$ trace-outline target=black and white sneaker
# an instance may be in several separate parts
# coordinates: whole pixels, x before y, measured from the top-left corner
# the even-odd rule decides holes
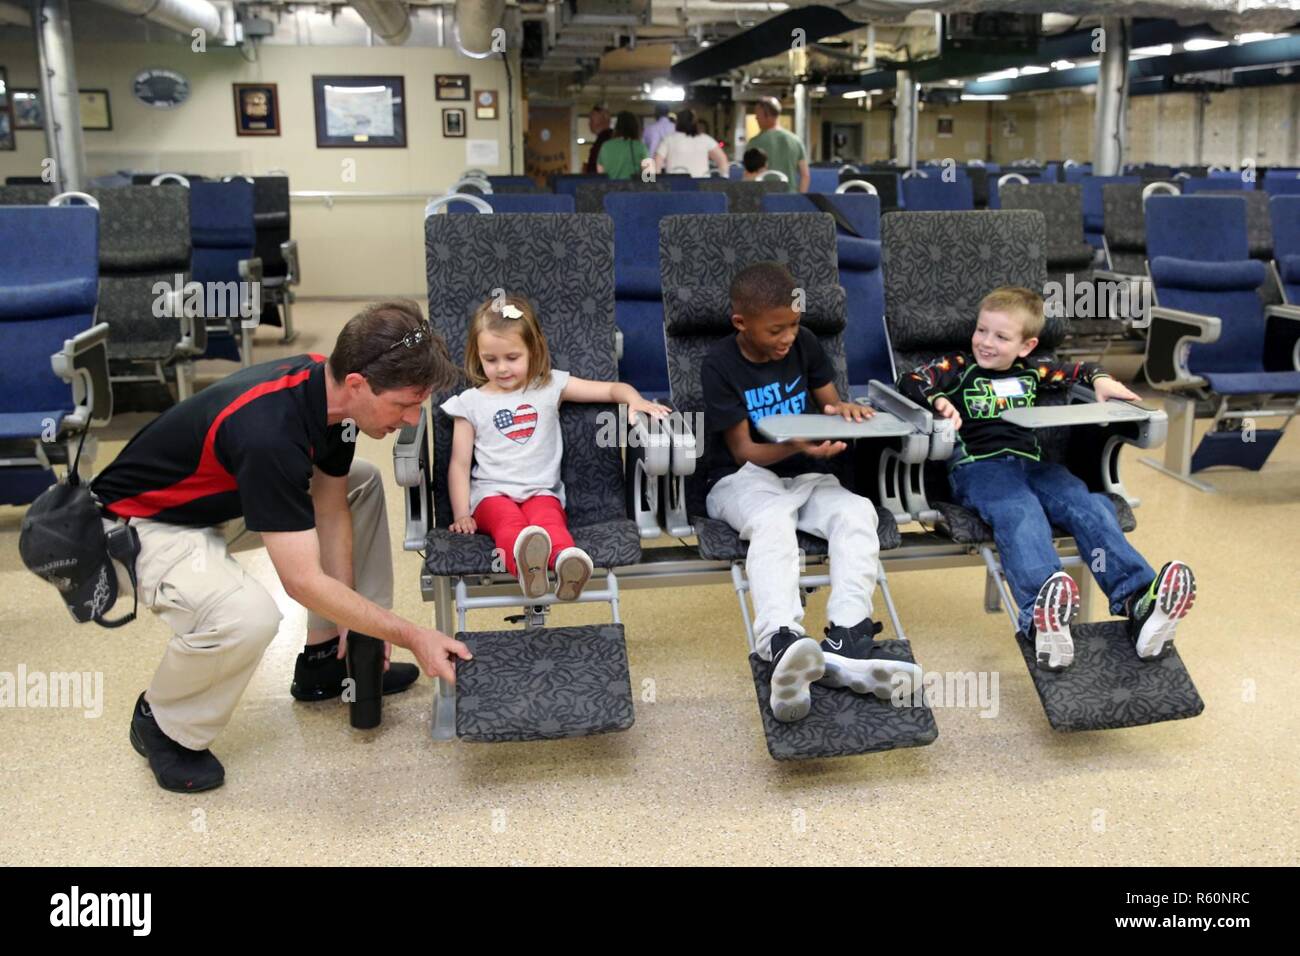
[[[146,758],[159,786],[167,791],[188,793],[205,791],[221,786],[224,781],[224,768],[218,759],[207,749],[199,751],[189,749],[167,736],[158,725],[143,692],[138,699],[132,718],[129,736],[131,744],[138,753]]]
[[[1057,571],[1043,584],[1034,601],[1031,635],[1034,640],[1039,668],[1055,671],[1062,670],[1071,665],[1074,657],[1074,646],[1069,626],[1078,613],[1081,599],[1078,585],[1070,575],[1063,571]]]
[[[297,657],[290,692],[294,699],[306,702],[330,700],[341,696],[347,676],[347,662],[337,656],[339,640],[336,636],[326,643],[306,647]],[[383,695],[390,695],[404,691],[414,684],[420,675],[420,669],[414,664],[393,661],[383,675]]]
[[[1186,615],[1194,602],[1196,589],[1194,576],[1188,564],[1175,560],[1165,564],[1146,591],[1131,602],[1130,621],[1130,633],[1134,640],[1137,654],[1142,660],[1156,660],[1165,656],[1172,648],[1178,621]]]
[[[849,628],[831,624],[821,645],[825,660],[825,675],[817,682],[824,686],[839,688],[846,687],[858,694],[872,694],[882,700],[890,700],[896,686],[906,686],[909,699],[913,687],[918,686],[922,676],[921,667],[874,643],[873,637],[884,627],[869,617]]]
[[[782,722],[793,722],[806,717],[812,707],[810,685],[822,677],[825,669],[825,662],[822,650],[813,638],[797,635],[785,626],[771,637],[771,656],[772,666],[769,701],[775,719]]]

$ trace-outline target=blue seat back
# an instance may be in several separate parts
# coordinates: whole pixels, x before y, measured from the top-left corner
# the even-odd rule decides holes
[[[839,166],[832,168],[810,168],[810,184],[809,191],[817,193],[834,193],[839,181]]]
[[[1221,191],[1229,189],[1249,190],[1254,188],[1254,183],[1244,181],[1238,173],[1232,173],[1228,175],[1212,173],[1205,177],[1190,177],[1181,181],[1181,190],[1184,195],[1190,195],[1205,191]]]
[[[961,170],[957,170],[958,175],[953,182],[945,182],[940,171],[932,169],[926,177],[916,176],[903,179],[902,185],[905,207],[908,211],[961,211],[974,209],[974,198],[970,179]]]
[[[1274,195],[1269,202],[1273,236],[1274,255],[1286,302],[1295,305],[1300,305],[1300,195]]]
[[[847,325],[843,340],[850,386],[864,386],[874,378],[890,384],[894,381],[892,354],[884,319],[884,293],[880,241],[880,202],[878,196],[862,193],[847,193],[825,197],[855,226],[861,237],[855,237],[837,229],[837,257],[840,283],[847,295]],[[805,194],[778,194],[764,197],[764,212],[821,212]]]
[[[619,379],[632,384],[645,394],[664,396],[669,389],[664,340],[662,290],[659,254],[659,225],[664,216],[687,214],[721,214],[727,212],[727,195],[716,192],[677,193],[671,192],[645,193],[615,192],[604,196],[605,208],[614,225],[615,285],[615,317],[623,336],[623,354],[619,362]]]
[[[552,190],[557,194],[575,195],[577,186],[583,183],[604,183],[609,181],[607,176],[601,175],[578,174],[560,174],[552,178]]]
[[[0,386],[0,438],[32,438],[42,433],[42,419],[51,414],[56,420],[73,409],[72,388],[52,371],[50,356],[63,348],[64,341],[91,327],[97,302],[99,242],[99,215],[93,207],[4,206],[0,212],[0,324],[0,353],[4,358],[4,371]]]
[[[239,260],[252,258],[256,239],[254,184],[242,179],[234,179],[229,182],[199,181],[190,185],[190,215],[193,280],[199,282],[222,282],[239,281]]]
[[[1223,322],[1217,342],[1191,345],[1187,363],[1193,372],[1262,373],[1265,324],[1259,290],[1266,278],[1265,264],[1249,259],[1245,199],[1229,196],[1152,196],[1146,203],[1147,250],[1157,301],[1162,306],[1216,316]]]
[[[1287,195],[1300,194],[1300,173],[1292,170],[1269,170],[1265,175],[1262,185],[1263,190],[1270,195]]]
[[[1138,184],[1141,180],[1136,176],[1095,176],[1087,175],[1080,179],[1080,184],[1083,188],[1082,196],[1085,239],[1096,248],[1101,248],[1104,231],[1104,221],[1103,186],[1110,184]]]

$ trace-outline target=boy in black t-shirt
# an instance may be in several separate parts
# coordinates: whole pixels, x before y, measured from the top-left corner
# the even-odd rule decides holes
[[[1083,482],[1061,465],[1044,461],[1033,431],[1001,419],[1009,408],[1034,407],[1040,389],[1067,388],[1080,381],[1092,386],[1099,400],[1139,398],[1092,363],[1058,363],[1042,358],[1030,358],[1045,322],[1043,298],[1029,289],[1002,286],[982,299],[970,352],[949,353],[900,377],[899,390],[913,401],[929,407],[956,427],[957,447],[950,462],[949,478],[956,502],[973,511],[992,527],[1004,572],[1019,607],[1019,632],[1035,643],[1039,667],[1059,671],[1073,662],[1074,651],[1070,628],[1081,601],[1076,582],[1064,572],[1052,542],[1054,524],[1075,537],[1082,555],[1089,557],[1095,579],[1110,599],[1112,614],[1126,614],[1139,658],[1158,659],[1171,647],[1177,623],[1190,608],[1196,591],[1191,569],[1181,561],[1169,561],[1157,575],[1123,535],[1113,504],[1105,496],[1090,493]]]
[[[770,703],[775,719],[790,722],[806,716],[811,706],[810,684],[816,682],[889,699],[893,675],[902,672],[919,681],[919,667],[891,659],[872,640],[880,628],[870,619],[878,565],[877,515],[870,501],[843,488],[827,466],[827,460],[845,450],[845,442],[768,442],[754,427],[766,415],[824,412],[858,422],[875,414],[869,407],[841,401],[834,384],[832,366],[813,333],[800,327],[800,314],[793,309],[797,284],[783,265],[769,261],[748,267],[735,276],[730,289],[735,334],[714,344],[701,368],[709,437],[707,514],[730,524],[748,543],[746,566],[754,608],[755,652],[773,664]],[[826,639],[819,644],[803,631],[796,529],[828,539],[831,583]]]

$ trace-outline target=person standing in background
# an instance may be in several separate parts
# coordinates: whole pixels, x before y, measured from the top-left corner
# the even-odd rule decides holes
[[[609,111],[602,105],[595,105],[589,115],[589,125],[591,133],[595,136],[590,152],[583,168],[584,173],[596,176],[599,155],[601,148],[612,135]]]
[[[728,159],[713,138],[699,133],[693,111],[683,109],[678,115],[676,131],[661,140],[656,150],[655,159],[657,172],[686,171],[694,178],[705,178],[709,176],[709,164],[711,160],[724,174],[728,168]]]
[[[750,148],[761,150],[767,154],[769,168],[783,172],[788,177],[788,191],[808,192],[810,184],[810,173],[804,145],[798,137],[777,125],[782,108],[779,101],[773,97],[765,97],[756,103],[755,116],[761,132],[748,144]]]
[[[649,160],[649,155],[640,137],[640,125],[635,115],[629,111],[623,111],[618,114],[613,136],[602,146],[598,156],[597,171],[606,175],[612,180],[628,180],[640,177],[640,171]]]
[[[663,138],[676,130],[675,120],[671,117],[669,106],[665,103],[657,103],[655,107],[655,120],[646,125],[642,139],[649,156],[654,156],[660,142]]]

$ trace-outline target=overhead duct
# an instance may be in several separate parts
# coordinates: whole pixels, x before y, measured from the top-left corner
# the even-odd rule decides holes
[[[391,45],[401,45],[409,38],[411,31],[410,15],[407,6],[397,0],[350,0],[351,5],[374,34],[385,43]]]
[[[207,0],[97,0],[103,5],[111,7],[125,13],[185,34],[190,34],[197,29],[202,29],[209,39],[222,38],[222,16],[217,6]]]
[[[493,31],[501,27],[505,8],[505,0],[456,0],[452,32],[455,45],[459,52],[474,58],[485,58],[498,51],[493,48]]]
[[[673,83],[684,85],[722,74],[768,57],[790,52],[794,30],[803,30],[803,41],[810,43],[822,38],[860,29],[864,25],[847,18],[837,10],[826,6],[814,5],[789,10],[675,64],[669,72]]]

